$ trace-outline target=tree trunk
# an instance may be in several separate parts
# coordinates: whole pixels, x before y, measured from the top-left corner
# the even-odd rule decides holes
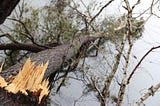
[[[36,62],[36,64],[47,63],[45,62],[49,61],[49,64],[44,76],[44,79],[51,77],[53,77],[52,75],[59,71],[59,69],[61,69],[62,64],[66,61],[74,57],[76,57],[76,59],[79,59],[80,57],[86,51],[83,49],[87,49],[88,48],[90,43],[98,38],[96,37],[91,37],[82,35],[82,36],[75,38],[75,39],[72,43],[64,44],[61,45],[53,48],[54,49],[49,49],[36,53],[34,53],[30,56],[31,60]],[[0,105],[9,105],[13,104],[23,105],[29,105],[34,104],[34,106],[37,102],[37,100],[35,99],[30,99],[33,97],[28,98],[21,95],[14,95],[6,93],[3,89],[1,89],[0,94]],[[25,61],[20,62],[22,63],[18,63],[13,66],[12,66],[6,70],[2,71],[0,74],[2,76],[6,79],[11,75],[16,75],[18,72],[20,68],[21,68]],[[18,98],[20,97],[21,99]]]
[[[0,0],[0,24],[1,24],[5,21],[6,17],[10,15],[13,10],[19,2],[21,0]]]

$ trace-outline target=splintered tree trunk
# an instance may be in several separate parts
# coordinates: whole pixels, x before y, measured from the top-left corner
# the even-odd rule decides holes
[[[82,51],[83,53],[85,48],[86,50],[87,48],[91,42],[96,40],[99,37],[83,36],[82,34],[82,36],[75,38],[75,39],[72,43],[68,44],[63,44],[59,46],[55,47],[52,49],[45,50],[37,53],[35,53],[30,56],[31,60],[36,62],[36,64],[47,63],[45,62],[49,61],[49,64],[44,76],[44,79],[51,77],[53,77],[52,75],[56,73],[61,67],[64,61],[67,60],[71,59],[71,58],[75,57],[79,58],[82,53],[83,55]],[[7,93],[2,89],[1,88],[0,95],[0,105],[9,105],[7,106],[14,105],[35,105],[37,102],[37,100],[31,96],[25,97],[23,95],[19,95],[17,96]],[[22,63],[17,63],[16,65],[12,66],[6,70],[2,71],[0,74],[3,77],[7,80],[7,78],[11,75],[16,75],[24,63],[24,61],[20,62]],[[78,55],[80,56],[77,56]],[[32,98],[29,98],[30,97]]]

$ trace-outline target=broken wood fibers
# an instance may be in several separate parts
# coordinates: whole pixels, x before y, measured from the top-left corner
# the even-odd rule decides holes
[[[22,94],[27,96],[28,95],[27,91],[33,92],[32,93],[32,95],[37,96],[39,96],[38,103],[41,103],[41,101],[43,97],[48,95],[49,93],[49,85],[48,87],[49,82],[48,79],[44,80],[43,81],[44,74],[47,68],[48,64],[48,62],[45,64],[44,65],[42,64],[35,67],[35,62],[31,62],[30,58],[28,58],[24,65],[23,66],[23,67],[16,76],[12,76],[13,79],[9,81],[5,81],[5,80],[1,75],[0,78],[0,87],[5,89],[7,92],[11,93],[16,94],[20,92]],[[0,68],[0,73],[2,70],[3,63]]]

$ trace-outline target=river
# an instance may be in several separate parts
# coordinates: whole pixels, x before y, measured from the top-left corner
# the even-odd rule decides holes
[[[129,86],[127,89],[125,97],[124,106],[128,106],[132,104],[148,90],[148,88],[160,82],[160,49],[157,49],[149,55],[147,57],[142,63],[133,77]],[[82,96],[84,87],[85,87],[81,81],[78,81],[73,79],[69,79],[67,82],[67,86],[61,88],[61,90],[56,96],[53,89],[50,96],[51,100],[51,105],[56,106],[99,106],[99,102],[92,91],[89,95],[83,95]],[[151,48],[155,46],[160,45],[160,19],[154,16],[153,16],[149,18],[145,24],[145,29],[141,38],[137,40],[134,44],[132,52],[132,57],[130,61],[129,70],[132,70],[144,54]],[[119,0],[120,1],[116,1],[103,11],[101,15],[100,14],[101,18],[105,17],[107,15],[114,15],[119,16],[126,12],[124,8],[121,7],[124,3]],[[104,60],[102,62],[101,60],[102,56],[103,55],[99,54],[98,57],[90,58],[87,59],[87,63],[96,67],[90,68],[91,69],[103,71],[106,68]],[[156,92],[154,96],[148,99],[143,103],[147,104],[144,106],[160,106],[160,92]],[[151,0],[141,0],[141,4],[137,6],[137,7],[134,12],[135,16],[141,12],[148,8],[151,3]],[[27,2],[35,7],[40,7],[48,3],[46,2],[48,1],[40,0],[30,0]],[[113,84],[111,89],[114,95],[114,89],[116,92],[117,88]],[[147,19],[150,15],[146,14],[142,16],[144,17],[142,18]],[[137,1],[135,0],[130,0],[132,5],[133,4]],[[158,9],[154,9],[154,10],[158,15],[159,11]],[[108,0],[99,0],[104,3]],[[87,0],[83,0],[87,3],[89,3],[89,1]],[[93,14],[97,12],[97,10],[95,10]],[[70,75],[75,76],[75,73]],[[107,53],[105,53],[105,56],[107,56]],[[137,58],[133,58],[134,55]],[[100,72],[96,74],[100,75]],[[97,67],[97,69],[94,68]],[[110,106],[112,106],[111,103]],[[101,65],[96,65],[99,64]]]

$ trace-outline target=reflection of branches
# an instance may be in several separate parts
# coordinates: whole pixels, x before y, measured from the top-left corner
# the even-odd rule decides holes
[[[92,17],[91,14],[90,10],[89,12],[89,7],[87,7],[83,0],[80,0],[84,7],[85,7],[90,18]]]
[[[137,0],[137,1],[132,7],[132,11],[136,6],[136,5],[140,4],[140,1],[142,0]]]
[[[152,1],[151,6],[145,10],[137,16],[135,17],[137,18],[143,15],[144,14],[148,11],[149,11],[149,10],[152,11],[152,9],[151,8],[153,8],[154,5],[156,5],[159,2],[159,0],[157,0],[155,3],[153,2],[154,0]],[[153,13],[151,15],[152,15]],[[151,10],[150,9],[151,9]]]
[[[150,7],[150,11],[152,15],[153,11],[154,0],[152,0],[151,6]]]
[[[56,91],[57,92],[59,92],[60,88],[64,85],[66,79],[69,72],[68,71],[66,72],[65,73],[61,82]]]
[[[89,17],[78,10],[75,2],[73,0],[73,2],[75,6],[76,7],[72,7],[70,4],[70,8],[71,8],[77,12],[82,18],[83,22],[84,20],[85,28],[85,33],[89,32],[88,31],[88,25],[89,27],[90,25],[93,30],[94,31],[96,32],[95,28],[90,24],[89,23],[87,17]],[[89,11],[88,12],[87,10],[88,14],[90,14]],[[86,5],[84,3],[81,4]],[[82,0],[82,2],[83,2],[83,1]]]
[[[97,85],[95,80],[97,80],[95,78],[91,78],[92,84],[94,88],[98,93],[99,98],[101,102],[101,106],[105,106],[105,99],[106,99],[104,95],[104,93],[103,95],[100,89],[99,89]]]
[[[146,52],[142,58],[140,60],[132,71],[131,74],[130,74],[128,79],[127,80],[127,84],[129,84],[131,79],[139,66],[142,62],[153,50],[158,49],[160,48],[160,44],[159,46],[153,47],[147,52]]]
[[[150,14],[156,16],[158,18],[160,18],[160,16],[159,16],[153,12],[154,0],[152,0],[152,2],[150,8]],[[155,5],[157,3],[156,1]],[[159,1],[160,0],[158,0],[158,1]]]
[[[80,14],[85,24],[85,30],[87,31],[88,30],[88,26],[90,26],[91,27],[93,31],[98,32],[96,30],[91,23],[95,20],[104,9],[114,1],[115,0],[111,0],[109,1],[99,10],[97,14],[92,17],[94,18],[91,18],[91,16],[89,10],[87,9],[87,14],[88,12],[89,16],[91,19],[88,23],[87,18],[87,16],[80,12],[78,9],[71,6],[70,7],[75,10],[76,10],[78,14]],[[84,7],[88,8],[86,6],[82,0],[81,1],[84,6]],[[76,4],[73,0],[74,5],[76,5]]]
[[[78,63],[79,60],[72,62],[70,60],[65,60],[65,59],[63,60],[64,63],[62,64],[62,70],[65,71],[64,75],[63,75],[63,78],[60,84],[57,89],[56,92],[58,92],[60,89],[64,85],[65,82],[69,73],[70,72],[73,70],[77,67]],[[68,65],[63,67],[63,64]],[[65,69],[67,67],[67,69]],[[63,69],[64,68],[64,69]]]
[[[90,21],[89,24],[91,24],[96,18],[97,17],[98,17],[101,12],[109,5],[115,0],[111,0],[107,2],[99,11]]]

